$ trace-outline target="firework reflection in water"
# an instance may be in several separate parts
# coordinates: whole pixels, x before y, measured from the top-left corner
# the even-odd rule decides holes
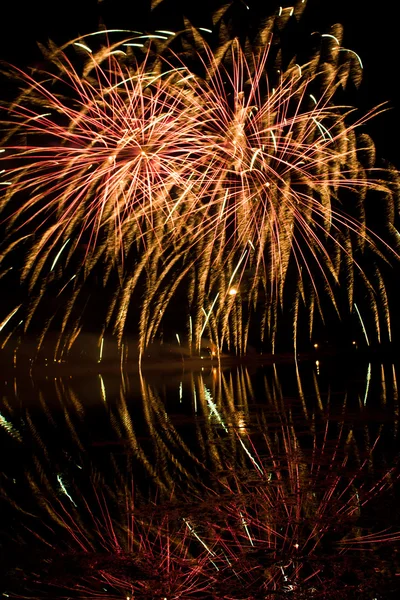
[[[192,374],[179,383],[179,397],[190,398],[197,417],[194,423],[196,443],[185,441],[182,426],[169,417],[160,393],[143,377],[139,383],[142,400],[142,417],[128,404],[129,378],[122,380],[119,399],[113,398],[105,375],[102,379],[100,402],[124,451],[107,448],[100,465],[83,427],[86,412],[84,395],[80,400],[74,380],[60,379],[55,383],[71,444],[53,453],[51,435],[25,411],[24,428],[18,427],[16,404],[5,402],[1,423],[18,447],[21,443],[34,449],[32,467],[17,475],[22,490],[18,499],[10,478],[4,480],[3,490],[20,522],[14,538],[41,557],[25,573],[27,578],[18,598],[50,597],[54,593],[83,598],[154,597],[183,598],[188,597],[251,598],[291,592],[328,598],[337,593],[368,593],[371,577],[379,578],[381,574],[355,579],[353,585],[344,583],[346,573],[361,561],[370,568],[372,549],[375,568],[382,544],[399,540],[398,534],[386,528],[385,514],[372,530],[366,512],[397,481],[397,470],[382,467],[379,436],[386,440],[393,434],[369,424],[356,428],[349,416],[358,410],[360,418],[365,410],[362,391],[340,401],[319,387],[316,375],[313,379],[314,390],[306,407],[302,402],[304,382],[298,378],[298,399],[287,402],[275,368],[264,378],[266,403],[261,411],[253,404],[260,391],[245,368],[228,373]],[[395,371],[382,370],[381,387],[382,409],[397,412]],[[57,410],[50,411],[41,387],[40,400],[52,427],[62,431]],[[145,476],[142,482],[136,480],[141,468]],[[32,510],[32,494],[37,502],[37,510]],[[388,394],[390,380],[394,391]]]
[[[60,330],[60,343],[55,350],[55,360],[67,353],[89,315],[101,309],[96,295],[96,311],[90,311],[89,290],[101,279],[104,287],[104,311],[99,328],[115,332],[121,344],[128,321],[133,320],[139,334],[140,358],[159,333],[168,307],[184,291],[186,316],[178,326],[187,332],[187,346],[198,351],[205,331],[219,351],[224,347],[244,354],[253,321],[261,323],[259,335],[274,350],[281,305],[291,311],[295,340],[299,314],[305,316],[309,332],[325,310],[352,315],[358,297],[367,298],[366,309],[377,341],[390,338],[390,313],[379,257],[396,247],[393,200],[387,175],[374,168],[375,147],[361,127],[379,108],[364,117],[355,117],[351,108],[336,104],[338,89],[360,81],[360,62],[355,54],[341,47],[342,28],[334,27],[334,35],[321,36],[321,46],[303,66],[292,60],[284,71],[271,45],[288,19],[280,10],[245,50],[236,38],[227,39],[221,12],[215,23],[215,35],[221,39],[214,49],[205,44],[204,33],[191,27],[164,40],[134,34],[112,45],[104,32],[75,40],[62,48],[50,47],[46,52],[49,71],[15,72],[24,90],[20,98],[9,107],[2,160],[5,164],[2,207],[10,224],[2,255],[5,275],[19,248],[24,257],[20,274],[31,299],[19,325],[26,331],[33,320],[44,334],[50,326]],[[366,197],[369,190],[379,191],[387,218],[382,239],[366,227]],[[57,325],[47,313],[42,324],[41,303],[49,294],[56,298]],[[13,329],[15,305],[1,325]],[[299,16],[305,6],[298,2],[293,13]],[[28,143],[15,142],[26,136]]]

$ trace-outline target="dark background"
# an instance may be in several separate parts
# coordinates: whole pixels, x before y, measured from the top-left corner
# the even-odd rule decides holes
[[[290,6],[290,0],[246,0],[249,11],[242,0],[203,0],[196,2],[185,0],[163,0],[152,12],[150,0],[72,0],[62,3],[46,0],[39,0],[23,6],[17,2],[7,2],[0,13],[0,61],[25,68],[36,65],[43,60],[38,43],[45,44],[51,40],[61,45],[76,37],[105,28],[134,29],[152,33],[157,29],[171,29],[176,31],[183,27],[183,14],[196,26],[212,28],[212,12],[225,4],[230,3],[229,15],[238,34],[257,30],[263,18],[279,10],[279,5]],[[344,26],[343,46],[360,54],[364,67],[363,81],[359,89],[346,90],[344,102],[359,107],[362,115],[377,105],[387,102],[387,110],[368,123],[363,130],[371,134],[377,148],[377,166],[387,166],[389,162],[400,168],[400,155],[398,141],[400,134],[400,87],[398,83],[398,63],[400,33],[396,11],[397,2],[392,1],[368,3],[364,0],[307,0],[306,9],[299,23],[294,20],[283,32],[282,48],[286,49],[288,61],[297,53],[299,62],[305,62],[320,42],[319,36],[313,36],[313,32],[330,33],[333,24],[340,23]],[[392,308],[397,304],[398,290],[396,271],[388,268],[385,279]],[[0,99],[9,100],[8,78],[2,77]],[[400,340],[400,318],[394,310],[392,316],[396,340]],[[346,323],[342,324],[339,335],[349,336]],[[19,289],[19,281],[15,280],[15,291]],[[291,325],[287,335],[292,338]]]
[[[171,28],[180,26],[182,13],[188,16],[195,26],[212,27],[210,15],[217,7],[227,4],[226,0],[203,0],[199,2],[180,0],[163,0],[153,12],[150,8],[150,0],[70,0],[64,3],[51,0],[37,0],[25,4],[15,1],[8,1],[1,7],[0,24],[0,59],[23,66],[28,66],[39,60],[41,55],[37,42],[45,43],[50,39],[60,44],[80,35],[95,31],[100,27],[148,30],[149,34],[157,28]],[[343,46],[353,50],[360,55],[364,65],[364,81],[355,100],[356,105],[365,110],[383,102],[388,102],[389,111],[371,122],[368,129],[377,144],[378,156],[389,160],[399,167],[400,159],[397,140],[400,134],[400,87],[398,83],[398,65],[400,32],[397,16],[397,0],[367,2],[363,0],[309,0],[300,25],[293,32],[293,51],[298,51],[310,44],[310,36],[313,31],[329,33],[331,24],[340,23],[344,26]],[[246,9],[242,0],[233,0],[231,11],[244,26],[250,22],[255,26],[262,17],[278,9],[279,5],[288,6],[291,2],[270,0],[246,0],[250,10]]]

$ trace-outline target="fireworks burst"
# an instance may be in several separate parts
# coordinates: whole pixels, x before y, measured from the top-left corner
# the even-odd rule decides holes
[[[323,318],[329,304],[338,313],[355,313],[354,300],[360,294],[367,295],[378,342],[383,328],[390,339],[390,314],[383,278],[377,259],[396,252],[393,201],[382,173],[374,168],[374,145],[361,128],[380,108],[358,118],[351,108],[337,103],[338,92],[346,87],[348,80],[359,83],[362,64],[357,54],[341,47],[341,29],[321,38],[321,47],[303,66],[294,59],[284,69],[272,46],[275,34],[293,14],[300,15],[304,2],[291,11],[282,10],[270,20],[252,44],[224,37],[223,13],[216,14],[214,25],[221,42],[213,50],[204,40],[204,32],[189,26],[178,34],[127,34],[123,40],[110,44],[105,31],[80,38],[59,49],[52,46],[46,53],[48,71],[16,72],[24,91],[18,100],[8,108],[3,156],[2,207],[8,227],[1,257],[5,274],[13,257],[22,256],[21,279],[31,298],[21,323],[27,330],[49,292],[56,301],[57,325],[64,343],[56,346],[55,359],[66,353],[79,333],[94,280],[102,279],[105,310],[101,322],[102,331],[112,328],[120,343],[131,324],[139,334],[140,358],[157,335],[175,298],[184,298],[179,328],[187,330],[188,347],[197,351],[206,332],[219,352],[225,347],[245,354],[252,322],[261,323],[259,337],[274,351],[281,309],[290,309],[296,341],[298,316],[305,313],[311,335],[318,313]],[[384,196],[390,215],[384,239],[367,228],[365,198],[372,189]],[[39,345],[53,318],[47,316]],[[376,258],[372,271],[367,266],[369,256]]]

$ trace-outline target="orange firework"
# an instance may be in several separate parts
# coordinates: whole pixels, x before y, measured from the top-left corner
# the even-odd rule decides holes
[[[318,51],[305,66],[292,61],[285,71],[269,65],[270,30],[261,35],[267,44],[244,50],[237,39],[227,40],[213,52],[196,30],[190,30],[195,42],[190,59],[166,45],[155,52],[149,42],[141,59],[134,58],[135,36],[92,52],[87,37],[51,51],[48,58],[56,70],[33,75],[17,71],[25,89],[19,100],[10,107],[4,158],[7,168],[2,205],[9,223],[3,260],[21,244],[28,248],[21,271],[32,299],[23,322],[26,329],[51,281],[57,296],[69,295],[59,329],[62,335],[69,331],[68,349],[80,328],[75,308],[87,292],[91,272],[101,269],[104,286],[116,271],[118,279],[104,316],[104,329],[112,324],[120,343],[132,312],[139,331],[140,357],[159,332],[167,308],[180,289],[185,288],[189,347],[198,349],[206,333],[219,353],[224,346],[245,353],[252,319],[261,322],[261,340],[268,335],[274,351],[280,306],[290,306],[295,341],[299,311],[304,304],[310,333],[314,325],[315,306],[323,316],[321,291],[335,311],[340,312],[337,290],[346,282],[347,311],[354,311],[355,281],[367,292],[379,341],[382,317],[390,337],[389,309],[379,266],[370,276],[361,265],[366,248],[377,256],[390,245],[367,229],[364,202],[369,189],[387,194],[389,188],[375,175],[373,142],[358,130],[379,108],[358,119],[351,108],[335,104],[335,94],[351,75],[359,80],[359,57],[340,47],[340,31],[326,39],[328,59]],[[70,57],[71,49],[85,55],[79,69]],[[14,142],[21,134],[28,142]]]

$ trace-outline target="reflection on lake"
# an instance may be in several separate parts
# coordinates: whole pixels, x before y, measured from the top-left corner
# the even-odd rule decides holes
[[[0,422],[3,446],[1,490],[2,496],[2,559],[6,574],[2,594],[13,598],[215,598],[238,599],[269,598],[397,598],[400,587],[398,480],[398,402],[396,365],[308,364],[223,368],[206,367],[201,370],[136,373],[105,372],[76,376],[62,371],[3,379]]]

